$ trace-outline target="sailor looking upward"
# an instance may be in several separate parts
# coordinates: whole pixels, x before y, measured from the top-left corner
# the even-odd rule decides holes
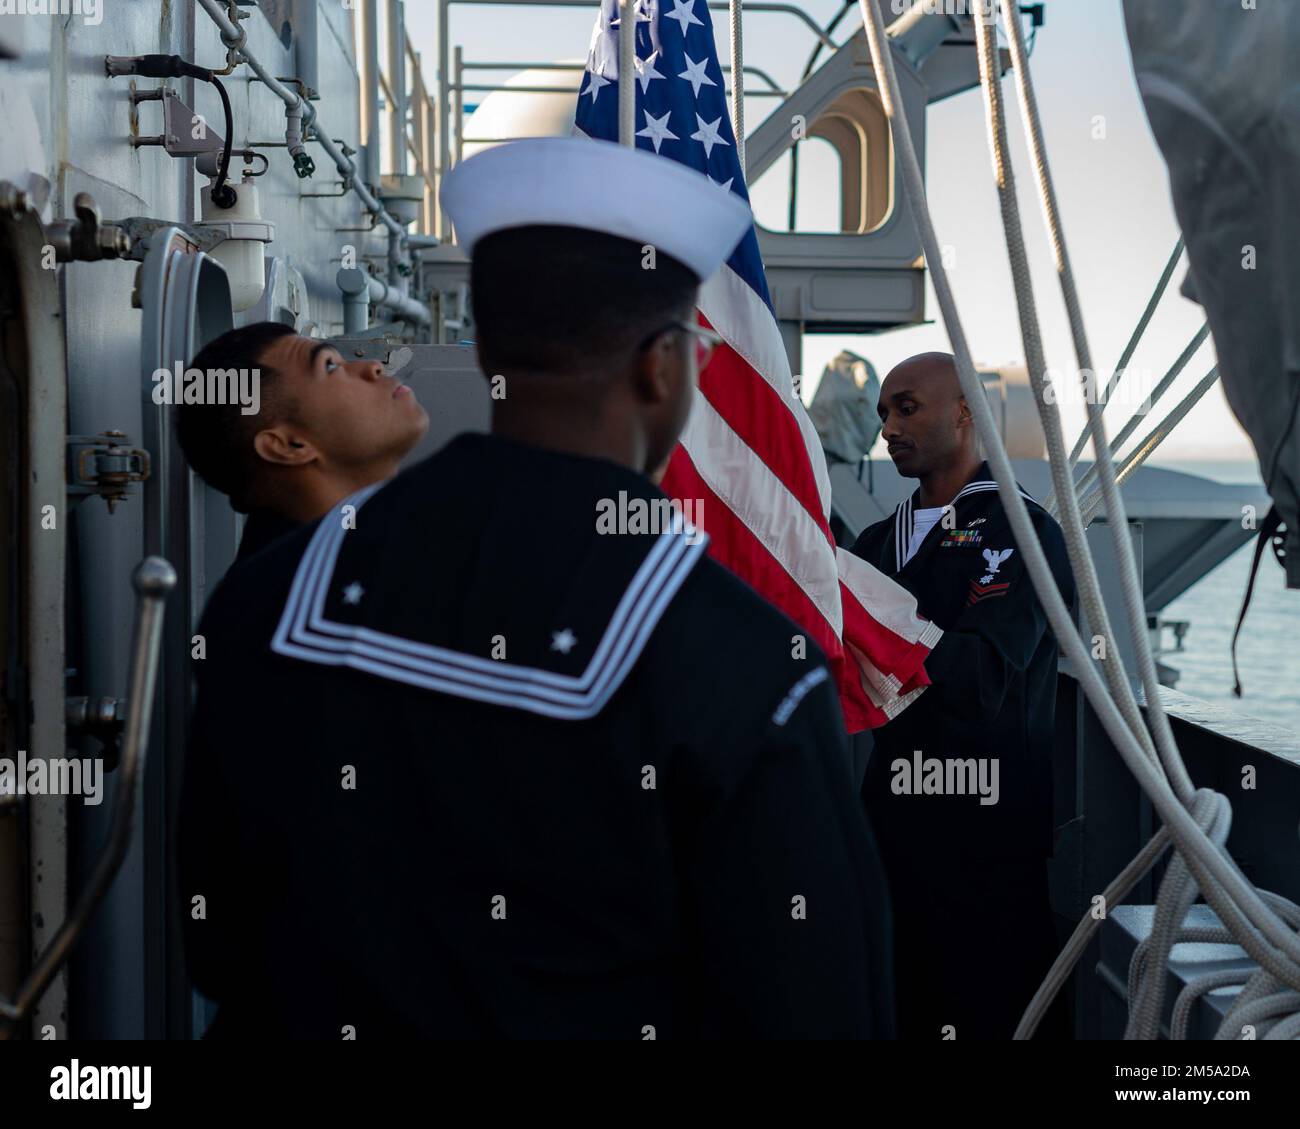
[[[901,583],[917,597],[919,611],[945,631],[924,665],[933,683],[913,706],[876,731],[863,791],[894,896],[896,981],[899,1031],[902,1038],[1009,1038],[1056,953],[1045,862],[1052,850],[1052,755],[1058,648],[1033,588],[987,463],[978,455],[974,424],[950,354],[928,353],[910,358],[889,372],[878,397],[883,437],[900,474],[921,483],[891,517],[865,529],[851,550]],[[1073,583],[1061,530],[1044,509],[1026,495],[1030,517],[1067,604],[1073,601]]]
[[[836,691],[821,657],[791,645],[799,629],[706,555],[702,534],[677,519],[649,477],[668,458],[689,411],[704,336],[693,316],[698,284],[721,265],[752,221],[745,203],[680,164],[603,141],[552,139],[512,142],[468,159],[447,176],[442,200],[472,258],[471,281],[480,367],[494,388],[492,434],[463,436],[384,486],[367,489],[233,570],[214,596],[200,630],[208,636],[186,776],[180,889],[193,981],[220,1005],[214,1033],[225,1035],[646,1038],[890,1036],[892,1029],[887,898],[875,848],[855,790]],[[623,498],[669,519],[611,533],[598,520]]]
[[[346,359],[333,343],[299,335],[289,325],[262,321],[228,331],[204,346],[191,362],[189,371],[201,374],[229,372],[248,373],[258,384],[255,412],[232,403],[177,403],[176,432],[187,460],[198,476],[229,497],[233,508],[248,515],[238,553],[239,560],[261,549],[280,535],[318,517],[359,488],[390,478],[427,430],[428,416],[409,386],[387,374],[379,361]]]

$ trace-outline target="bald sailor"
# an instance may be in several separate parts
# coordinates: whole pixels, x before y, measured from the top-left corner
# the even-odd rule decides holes
[[[1056,953],[1046,867],[1053,840],[1052,757],[1058,650],[988,466],[978,454],[974,423],[950,353],[925,353],[900,362],[885,378],[878,401],[883,437],[899,474],[919,484],[890,517],[864,530],[851,550],[916,595],[919,612],[945,630],[924,665],[932,683],[914,705],[873,733],[876,742],[866,771],[865,796],[894,897],[899,1035],[922,1040],[1009,1039]],[[1032,525],[1067,604],[1073,600],[1074,586],[1061,528],[1036,501],[1024,494]],[[1059,1015],[1041,1029],[1044,1035],[1059,1034]]]
[[[213,596],[200,629],[206,640],[184,787],[179,891],[192,981],[218,1005],[212,1037],[385,1038],[819,1038],[892,1036],[888,903],[881,866],[855,789],[838,701],[821,654],[797,640],[799,629],[706,555],[706,540],[652,483],[686,422],[697,372],[711,345],[693,314],[698,285],[724,262],[752,221],[747,205],[690,169],[647,153],[581,138],[509,142],[457,165],[441,197],[468,252],[479,365],[494,389],[491,434],[465,434],[387,484],[361,490],[318,521],[234,568]]]

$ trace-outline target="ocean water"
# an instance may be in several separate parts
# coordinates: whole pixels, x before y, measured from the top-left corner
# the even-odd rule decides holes
[[[1176,690],[1283,727],[1293,734],[1300,732],[1300,590],[1286,590],[1282,570],[1268,548],[1262,558],[1251,605],[1238,643],[1237,658],[1244,697],[1234,698],[1230,643],[1246,588],[1254,546],[1252,540],[1162,611],[1162,618],[1190,621],[1182,652],[1167,652],[1160,660],[1180,672]],[[1155,464],[1228,483],[1261,483],[1254,463],[1168,461],[1151,460]],[[1172,643],[1172,632],[1166,631],[1166,643]]]

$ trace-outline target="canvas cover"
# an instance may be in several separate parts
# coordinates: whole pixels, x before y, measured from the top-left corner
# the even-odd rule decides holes
[[[809,414],[827,456],[854,465],[864,458],[875,442],[881,427],[877,414],[880,382],[873,367],[867,360],[849,351],[841,351],[826,367],[809,409]]]
[[[1187,244],[1190,270],[1183,292],[1205,308],[1218,354],[1226,399],[1255,446],[1264,482],[1286,526],[1287,585],[1300,588],[1300,330],[1300,38],[1300,3],[1255,3],[1251,0],[1125,0],[1125,17],[1136,79],[1154,135],[1167,163],[1175,212]]]

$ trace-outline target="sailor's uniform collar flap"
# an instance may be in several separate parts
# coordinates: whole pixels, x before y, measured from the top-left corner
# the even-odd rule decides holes
[[[893,532],[895,565],[896,574],[914,566],[927,557],[941,539],[937,534],[947,532],[942,521],[936,523],[912,557],[905,559],[915,525],[914,512],[920,507],[919,486],[895,509]],[[982,496],[991,492],[996,500],[998,486],[985,460],[970,481],[957,493],[949,504],[956,510],[961,503],[978,499],[981,503],[988,500]],[[1028,502],[1036,500],[1017,484],[1020,493]]]
[[[708,537],[685,521],[679,512],[659,533],[593,538],[578,566],[582,576],[555,608],[538,612],[535,631],[512,633],[498,654],[487,631],[479,654],[438,641],[437,634],[447,623],[426,623],[394,607],[401,595],[378,578],[393,571],[388,543],[374,535],[375,522],[366,522],[367,538],[356,534],[356,518],[378,487],[371,487],[345,500],[321,520],[301,559],[271,644],[273,652],[293,659],[352,668],[407,685],[568,720],[595,717],[627,677],[677,591],[703,557]],[[549,614],[562,615],[564,622],[547,622]],[[642,493],[658,494],[645,483]]]

